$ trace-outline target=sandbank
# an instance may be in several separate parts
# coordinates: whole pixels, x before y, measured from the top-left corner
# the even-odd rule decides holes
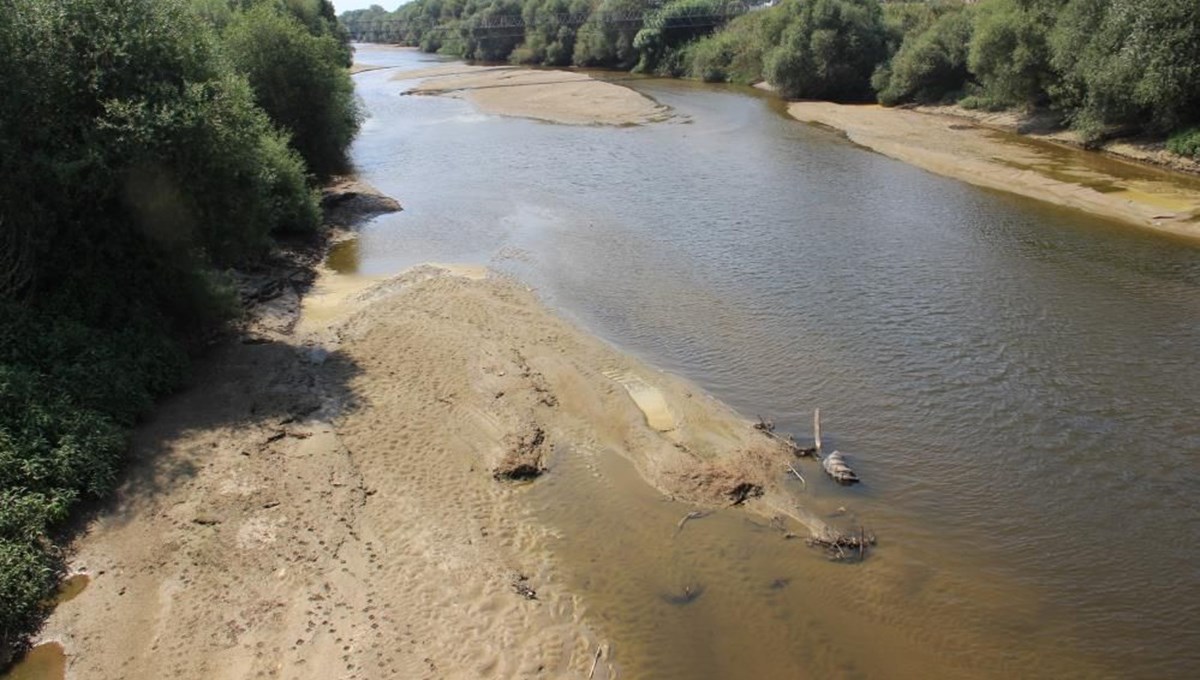
[[[634,125],[663,121],[670,117],[668,108],[631,89],[596,79],[586,74],[573,71],[523,68],[503,66],[493,67],[450,64],[431,68],[397,73],[392,78],[399,81],[421,80],[406,93],[420,95],[441,95],[465,98],[485,113],[534,119],[562,124],[585,125]]]
[[[1116,160],[1095,153],[1069,148],[1049,141],[1029,139],[978,125],[969,120],[953,116],[870,105],[843,105],[824,102],[795,102],[788,105],[788,113],[796,119],[832,127],[844,133],[853,142],[937,174],[1079,210],[1159,232],[1200,240],[1200,183],[1191,177]]]
[[[588,623],[586,608],[558,571],[545,528],[521,505],[523,483],[504,479],[520,463],[553,473],[556,457],[576,448],[611,451],[627,458],[663,493],[713,506],[729,505],[732,487],[748,480],[766,492],[746,505],[766,515],[786,510],[790,503],[775,486],[787,454],[725,406],[678,378],[646,366],[554,315],[527,286],[476,267],[424,265],[390,279],[346,278],[325,270],[312,289],[318,315],[258,329],[251,341],[228,343],[196,368],[197,381],[136,431],[130,473],[112,508],[99,514],[76,544],[70,565],[93,576],[86,593],[58,607],[40,636],[65,644],[70,678],[129,677],[586,678],[602,649],[594,678],[616,677],[608,640]]]

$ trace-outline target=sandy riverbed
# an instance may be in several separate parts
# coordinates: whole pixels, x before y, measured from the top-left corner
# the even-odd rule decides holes
[[[389,280],[341,280],[327,272],[305,304],[326,310],[319,320],[303,319],[297,329],[261,328],[253,342],[227,345],[197,368],[197,384],[165,405],[137,433],[129,481],[79,541],[70,565],[94,576],[85,594],[58,607],[41,638],[62,641],[69,655],[68,677],[262,677],[433,678],[588,677],[597,650],[609,643],[587,623],[584,604],[567,590],[545,545],[546,533],[521,502],[523,485],[495,477],[522,464],[553,469],[556,457],[575,447],[611,450],[630,458],[646,478],[673,495],[722,506],[736,481],[763,482],[768,493],[750,505],[768,513],[778,502],[769,482],[780,452],[733,412],[679,380],[632,360],[553,315],[522,285],[475,268],[423,266]],[[614,677],[605,655],[594,677]],[[515,586],[533,588],[538,599],[525,599]]]
[[[851,141],[938,174],[1072,208],[1140,227],[1200,240],[1200,184],[1192,178],[1110,159],[1098,154],[1059,147],[1050,142],[1025,139],[977,125],[967,119],[934,113],[886,108],[874,105],[842,105],[824,102],[797,102],[789,104],[788,113],[799,120],[821,124],[844,132]]]
[[[561,70],[536,70],[514,67],[484,67],[459,64],[396,73],[392,79],[402,81],[421,79],[408,93],[420,95],[440,95],[464,97],[485,113],[528,118],[564,124],[589,125],[636,125],[666,120],[670,115],[668,109],[634,90],[598,80],[584,73]]]

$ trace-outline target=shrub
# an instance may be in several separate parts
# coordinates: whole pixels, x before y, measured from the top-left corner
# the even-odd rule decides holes
[[[1200,120],[1200,4],[1189,0],[1072,0],[1064,9],[1052,36],[1053,62],[1062,77],[1051,90],[1057,106],[1067,112],[1075,127],[1094,137],[1112,125],[1141,127],[1160,134]]]
[[[779,45],[768,53],[765,62],[766,79],[785,96],[846,101],[864,100],[871,97],[870,78],[876,67],[886,56],[885,33],[880,6],[873,0],[806,0],[788,3],[782,6],[790,18]]]
[[[1197,127],[1179,132],[1171,136],[1167,142],[1167,148],[1174,153],[1200,161],[1200,127]]]
[[[292,145],[300,154],[313,172],[325,176],[345,170],[345,152],[358,130],[360,117],[350,77],[343,65],[342,45],[336,37],[326,34],[314,35],[302,21],[270,4],[260,4],[235,16],[224,34],[225,47],[236,68],[246,75],[253,90],[255,100],[277,125],[290,135]]]
[[[887,67],[881,68],[873,78],[872,85],[878,92],[879,102],[889,106],[905,102],[936,102],[962,90],[970,76],[967,66],[968,47],[972,31],[971,14],[965,10],[945,14],[935,21],[925,30],[906,39]]]
[[[1037,105],[1046,103],[1048,89],[1058,79],[1052,66],[1048,36],[1064,0],[992,0],[980,5],[977,11],[968,59],[969,68],[984,89],[988,100],[1013,105]]]

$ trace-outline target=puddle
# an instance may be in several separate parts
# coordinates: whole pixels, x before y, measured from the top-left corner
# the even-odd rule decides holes
[[[66,656],[63,646],[57,642],[46,642],[33,647],[22,659],[5,674],[0,676],[0,680],[62,680],[66,673]]]
[[[53,605],[59,605],[70,601],[74,599],[85,590],[90,583],[91,577],[85,573],[77,573],[66,578],[62,583],[53,601]]]
[[[360,242],[358,237],[342,240],[332,245],[325,261],[325,265],[338,274],[358,274],[360,265]]]

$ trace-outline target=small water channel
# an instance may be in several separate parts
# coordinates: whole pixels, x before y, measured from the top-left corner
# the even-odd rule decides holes
[[[339,271],[379,276],[425,261],[484,264],[527,280],[565,316],[654,365],[681,374],[745,414],[772,415],[782,430],[808,434],[811,409],[821,407],[827,434],[868,482],[851,490],[814,482],[802,497],[815,514],[852,513],[881,537],[876,555],[860,566],[837,565],[739,511],[724,511],[672,531],[688,507],[663,500],[620,461],[600,452],[565,452],[552,474],[529,491],[530,504],[561,534],[555,554],[606,636],[625,677],[1136,677],[1188,677],[1200,659],[1200,510],[1194,501],[1200,486],[1200,249],[1070,211],[931,175],[782,116],[776,102],[750,90],[653,79],[622,81],[675,110],[672,122],[633,128],[571,127],[483,115],[462,99],[397,96],[405,88],[382,69],[355,78],[370,116],[352,153],[363,178],[405,203],[405,212],[377,219],[334,256]],[[430,57],[407,51],[364,46],[360,62],[415,69]],[[1132,171],[1112,191],[1145,191],[1147,179]],[[677,601],[684,588],[703,588],[698,597]]]

